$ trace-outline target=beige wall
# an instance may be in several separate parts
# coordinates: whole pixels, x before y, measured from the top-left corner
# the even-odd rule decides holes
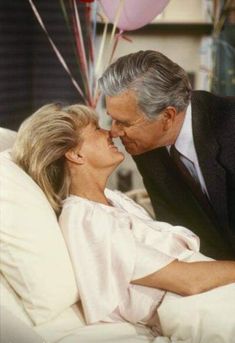
[[[114,59],[126,54],[140,50],[152,49],[157,50],[165,54],[170,58],[183,67],[186,71],[195,73],[195,88],[197,89],[201,88],[201,85],[199,75],[201,59],[200,52],[203,35],[192,31],[190,34],[190,25],[187,29],[175,30],[166,30],[158,29],[158,24],[164,24],[166,25],[174,23],[179,25],[183,23],[192,24],[202,24],[208,22],[209,15],[205,5],[211,4],[212,0],[170,0],[162,14],[153,21],[156,25],[150,30],[127,31],[125,35],[131,39],[132,43],[129,42],[123,39],[120,39],[114,57]],[[105,51],[105,56],[109,55],[108,50],[110,36],[108,36]],[[100,35],[97,39],[97,51],[100,44]]]
[[[153,22],[191,22],[195,23],[208,21],[209,19],[207,12],[204,8],[212,3],[212,1],[202,0],[170,0],[162,15],[158,16]]]
[[[114,58],[115,59],[120,56],[124,55],[128,53],[135,52],[139,50],[145,50],[150,49],[159,51],[166,55],[181,66],[188,72],[194,72],[196,77],[196,88],[200,88],[198,83],[199,77],[198,79],[200,64],[200,50],[201,36],[196,35],[170,34],[158,34],[154,28],[154,32],[146,34],[127,33],[127,36],[132,39],[132,43],[125,40],[120,40]]]

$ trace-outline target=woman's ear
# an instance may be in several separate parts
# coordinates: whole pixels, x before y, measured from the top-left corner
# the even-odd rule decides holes
[[[69,161],[73,163],[80,164],[84,164],[84,158],[73,150],[71,149],[69,150],[65,153],[65,158]]]

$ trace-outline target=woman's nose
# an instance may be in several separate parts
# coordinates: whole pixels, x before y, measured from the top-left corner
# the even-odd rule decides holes
[[[111,135],[114,139],[115,138],[123,136],[123,132],[124,133],[121,127],[117,124],[115,120],[113,120],[112,123],[111,129],[110,133],[111,131]]]

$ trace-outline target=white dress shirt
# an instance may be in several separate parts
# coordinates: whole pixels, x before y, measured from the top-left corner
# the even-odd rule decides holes
[[[176,149],[180,152],[181,156],[181,160],[187,168],[193,177],[197,179],[200,183],[203,192],[209,197],[205,182],[199,163],[196,151],[193,137],[192,124],[192,108],[190,103],[186,111],[184,122],[176,141],[174,145]],[[194,166],[192,168],[192,161]]]

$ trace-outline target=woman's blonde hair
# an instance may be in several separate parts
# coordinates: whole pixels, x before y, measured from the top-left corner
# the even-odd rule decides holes
[[[90,108],[83,105],[72,105],[67,107],[63,107],[59,104],[50,104],[44,106],[37,111],[23,122],[19,129],[16,141],[13,147],[12,152],[13,160],[31,176],[44,192],[56,213],[59,213],[62,200],[69,194],[70,178],[68,169],[65,162],[65,153],[70,149],[75,148],[78,144],[82,143],[82,130],[90,123],[97,123],[97,117],[94,111]]]

